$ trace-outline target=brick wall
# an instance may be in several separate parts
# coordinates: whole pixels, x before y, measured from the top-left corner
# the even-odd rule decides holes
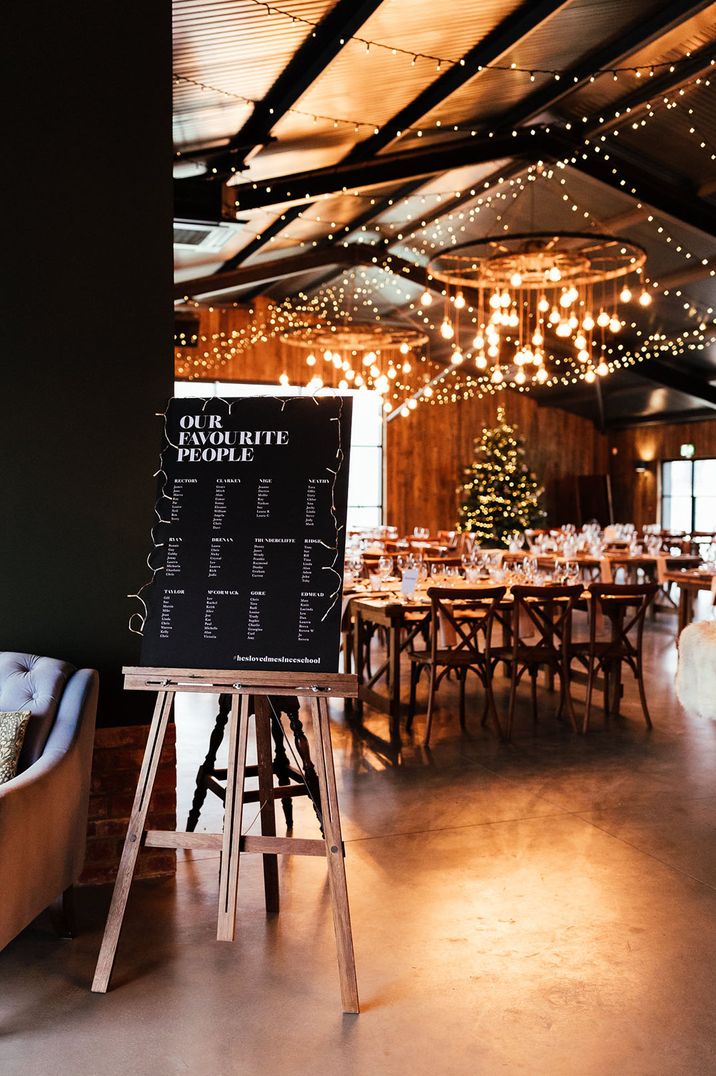
[[[114,881],[118,866],[147,738],[148,729],[145,725],[97,729],[94,748],[89,808],[88,833],[85,865],[79,885],[97,885]],[[169,723],[149,809],[147,828],[173,830],[176,826],[176,767],[175,726]],[[175,851],[160,849],[142,849],[139,855],[135,878],[152,878],[174,875],[176,867]]]

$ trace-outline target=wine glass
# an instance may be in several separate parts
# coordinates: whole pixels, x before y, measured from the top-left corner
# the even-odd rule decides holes
[[[383,581],[384,583],[391,576],[393,569],[393,559],[389,556],[384,555],[379,558],[377,565],[378,573]]]

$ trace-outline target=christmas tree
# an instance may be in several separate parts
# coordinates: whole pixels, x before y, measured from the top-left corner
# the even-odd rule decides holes
[[[506,424],[504,408],[500,407],[497,413],[497,427],[483,430],[481,437],[475,438],[474,461],[464,472],[465,478],[462,486],[458,491],[462,497],[457,524],[457,529],[474,533],[479,544],[506,545],[512,535],[537,524],[545,517],[541,507],[543,491],[535,475],[526,465],[524,443],[517,433],[516,427]]]

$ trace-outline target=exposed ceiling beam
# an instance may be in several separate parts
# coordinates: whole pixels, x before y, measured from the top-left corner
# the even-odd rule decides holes
[[[572,149],[573,153],[569,161],[571,167],[596,180],[651,207],[658,212],[708,235],[716,237],[716,206],[699,198],[695,188],[684,183],[677,185],[672,181],[653,174],[629,161],[611,145],[604,155],[591,154],[586,161],[579,148],[564,141],[566,157]]]
[[[607,420],[606,427],[607,433],[639,426],[658,425],[671,425],[709,420],[713,420],[714,413],[712,408],[707,407],[684,411],[669,411],[647,416],[628,416]]]
[[[631,30],[591,53],[566,73],[559,82],[553,81],[533,93],[522,102],[491,119],[491,128],[512,128],[524,123],[557,104],[567,95],[572,93],[589,80],[594,70],[618,66],[637,49],[668,32],[673,26],[691,17],[707,6],[710,0],[699,0],[695,3],[685,4],[676,0],[654,16],[635,25]],[[650,94],[655,92],[654,84],[658,79],[657,88],[662,93],[674,89],[684,81],[680,64],[678,70],[648,79]],[[643,104],[644,88],[640,87],[611,106],[612,111],[638,108]],[[694,55],[693,62],[688,65],[689,78],[708,68],[713,51],[707,48]],[[611,122],[599,120],[585,128],[584,135],[590,135]],[[386,209],[384,203],[375,207],[375,218]],[[431,220],[440,215],[433,212]],[[368,222],[363,218],[361,225]]]
[[[313,250],[309,252],[273,260],[223,273],[198,277],[177,282],[174,287],[174,300],[201,295],[209,295],[220,291],[235,290],[243,286],[263,284],[331,265],[346,267],[365,263],[366,256],[358,252],[356,246],[347,247],[337,246]]]
[[[263,98],[256,103],[251,114],[241,128],[223,145],[181,154],[180,159],[201,159],[210,160],[220,176],[226,176],[242,167],[251,151],[266,144],[273,128],[342,50],[350,39],[380,6],[383,0],[338,0],[321,21],[309,32]]]
[[[644,379],[685,394],[700,401],[716,410],[716,387],[707,380],[692,373],[676,365],[657,359],[651,359],[629,369],[631,372]]]
[[[420,146],[360,162],[356,161],[275,178],[260,186],[252,183],[241,184],[232,188],[237,210],[243,213],[255,209],[283,205],[291,201],[311,201],[320,196],[350,192],[412,179],[421,179],[457,168],[507,157],[527,157],[530,161],[550,149],[540,128],[517,132],[515,137],[508,133],[492,137],[470,138],[453,141],[439,146]]]
[[[478,72],[479,67],[490,63],[518,44],[523,37],[563,5],[562,0],[524,0],[519,9],[512,13],[461,58],[465,62],[456,64],[415,99],[412,106],[408,105],[389,120],[373,138],[385,139],[380,143],[384,146],[393,141],[397,130],[402,130],[426,114],[420,109],[432,109]],[[301,209],[293,206],[222,266],[222,271],[234,268],[263,247],[299,216]],[[351,161],[366,160],[377,150],[377,143],[368,139],[353,148],[347,156]],[[407,124],[404,117],[410,117]]]
[[[380,130],[355,146],[347,156],[346,161],[365,160],[384,149],[399,137],[399,133],[416,124],[467,82],[479,76],[489,64],[496,63],[539,26],[544,24],[571,0],[527,0],[505,18],[460,59],[459,63],[450,67],[407,105],[393,116]]]
[[[658,11],[646,17],[640,15],[627,30],[622,30],[605,44],[589,52],[563,74],[558,82],[551,80],[512,107],[499,114],[491,122],[493,128],[513,127],[527,122],[549,109],[589,80],[595,70],[602,70],[623,65],[634,52],[645,47],[712,4],[713,0],[673,0]]]
[[[664,274],[656,282],[659,288],[677,288],[694,281],[716,276],[716,259],[712,258],[679,270]]]

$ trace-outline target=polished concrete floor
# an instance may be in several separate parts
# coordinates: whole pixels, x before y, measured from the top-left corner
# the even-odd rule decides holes
[[[576,737],[554,719],[554,696],[540,692],[540,723],[533,728],[528,704],[520,712],[513,744],[499,744],[474,716],[465,735],[459,730],[451,688],[441,691],[431,751],[420,747],[424,711],[400,753],[384,744],[385,718],[367,715],[365,733],[355,736],[336,709],[333,729],[343,817],[362,1014],[341,1015],[325,868],[321,859],[283,859],[281,915],[266,920],[258,857],[244,858],[236,944],[215,942],[218,858],[210,853],[183,854],[175,880],[135,885],[108,995],[88,992],[110,893],[105,889],[80,892],[81,936],[60,942],[41,918],[0,954],[0,1072],[5,1076],[233,1074],[356,1076],[462,1076],[499,1073],[666,1076],[716,1073],[716,728],[683,712],[675,701],[673,620],[649,627],[647,646],[653,731],[647,731],[629,678],[621,718],[606,726],[600,716],[587,738]],[[178,711],[180,811],[187,810],[193,777],[213,719],[212,699],[195,700]],[[308,805],[299,802],[296,834],[318,834]],[[221,823],[216,800],[206,808],[201,825],[213,830]]]

